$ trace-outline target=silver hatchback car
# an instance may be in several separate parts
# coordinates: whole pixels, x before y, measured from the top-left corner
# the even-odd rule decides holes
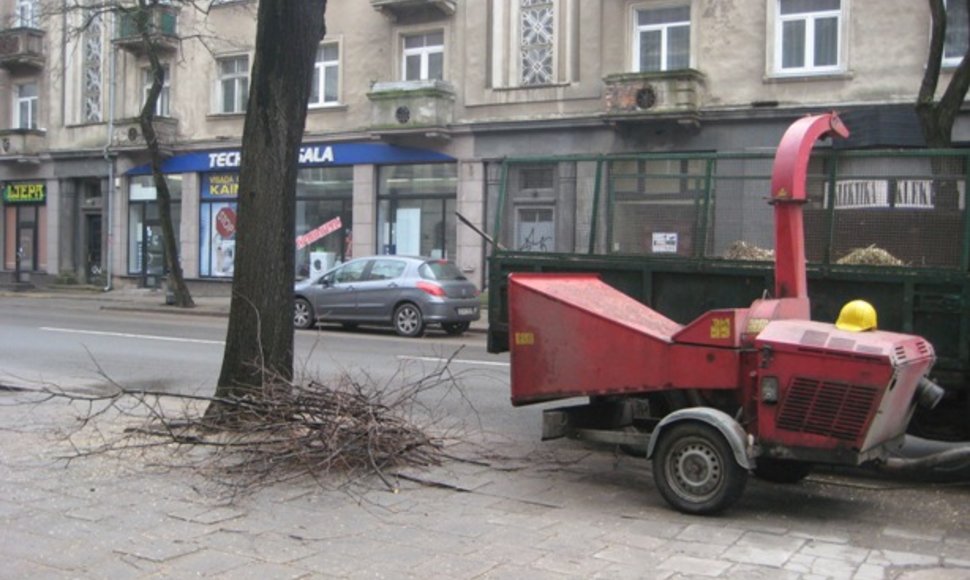
[[[393,256],[375,256],[351,260],[324,273],[318,277],[298,282],[295,286],[294,324],[299,328],[310,328],[318,322],[336,322],[352,328],[360,324],[391,325],[400,336],[420,337],[428,324],[438,324],[450,335],[460,335],[468,329],[471,322],[480,319],[479,291],[454,264],[446,260],[421,257]]]

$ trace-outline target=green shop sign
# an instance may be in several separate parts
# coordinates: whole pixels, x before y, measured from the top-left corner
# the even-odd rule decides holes
[[[5,204],[25,204],[29,203],[38,204],[43,204],[46,200],[46,184],[42,182],[37,182],[31,183],[8,183],[3,186],[2,191],[2,199]]]

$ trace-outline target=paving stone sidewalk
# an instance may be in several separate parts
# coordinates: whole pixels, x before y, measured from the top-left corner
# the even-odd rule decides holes
[[[752,480],[740,504],[724,517],[690,517],[671,511],[654,491],[647,462],[570,442],[557,442],[522,448],[493,435],[479,434],[483,445],[455,449],[462,458],[428,470],[411,470],[395,478],[401,490],[394,494],[378,482],[345,490],[325,490],[312,483],[280,484],[232,501],[195,471],[162,467],[153,455],[122,461],[100,456],[66,462],[57,459],[73,452],[56,433],[77,425],[78,410],[56,400],[39,406],[25,405],[34,395],[0,391],[0,578],[518,578],[640,578],[893,579],[916,580],[970,578],[970,504],[967,486],[936,486],[918,491],[934,515],[929,522],[909,499],[912,488],[877,482],[811,480],[800,486],[773,486]]]

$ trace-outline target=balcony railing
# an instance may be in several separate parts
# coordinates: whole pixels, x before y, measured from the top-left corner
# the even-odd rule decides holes
[[[38,71],[44,67],[45,59],[43,47],[45,32],[38,29],[23,27],[0,30],[0,66],[12,72],[31,71]]]
[[[604,78],[605,87],[603,103],[605,117],[615,121],[643,121],[657,119],[670,119],[682,122],[695,122],[702,104],[704,83],[704,74],[692,68],[672,71],[612,74]]]
[[[178,10],[169,6],[155,6],[147,9],[147,15],[138,12],[120,13],[116,21],[116,31],[114,43],[120,47],[135,53],[143,53],[147,49],[146,44],[141,32],[139,18],[147,18],[146,22],[150,41],[163,50],[174,50],[178,43],[178,31],[177,27],[178,15]]]
[[[453,122],[454,90],[449,83],[438,80],[427,81],[377,82],[367,95],[372,103],[372,125],[370,131],[376,134],[411,134],[440,135],[447,134],[449,125]]]
[[[0,131],[0,160],[31,161],[44,151],[46,144],[46,131],[38,129],[7,129]]]
[[[422,18],[447,16],[454,15],[456,8],[457,0],[371,0],[372,7],[394,19],[418,19]]]

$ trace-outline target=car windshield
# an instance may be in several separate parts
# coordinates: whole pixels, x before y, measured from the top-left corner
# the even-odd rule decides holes
[[[466,280],[466,278],[454,264],[445,260],[427,261],[421,265],[418,270],[420,276],[425,279],[442,281],[453,280]]]

